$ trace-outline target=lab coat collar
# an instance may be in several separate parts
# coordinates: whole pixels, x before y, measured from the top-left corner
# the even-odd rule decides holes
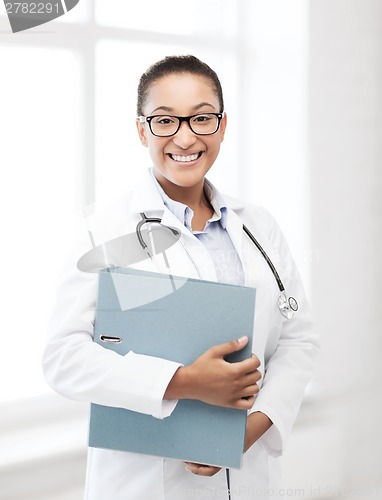
[[[138,213],[144,212],[147,215],[154,216],[154,212],[163,212],[164,207],[163,205],[163,201],[152,177],[152,169],[147,169],[144,173],[141,179],[137,184],[133,192],[131,207],[133,212]]]
[[[192,232],[165,206],[152,173],[152,169],[147,169],[141,181],[137,186],[134,192],[132,202],[132,210],[139,214],[143,212],[149,217],[158,217],[162,219],[162,224],[168,226],[178,229],[182,234],[182,236],[188,238],[193,237]],[[208,182],[209,187],[212,188],[220,201],[224,200],[227,207],[226,224],[226,229],[237,252],[240,259],[243,263],[242,254],[242,246],[243,224],[239,216],[240,212],[244,207],[243,203],[235,199],[228,196],[223,196],[209,180]]]
[[[180,202],[171,199],[163,189],[152,173],[153,180],[156,186],[161,195],[163,201],[166,207],[173,212],[180,221],[192,232],[191,224],[191,220],[194,212],[186,205]],[[220,221],[221,226],[225,229],[226,227],[226,217],[227,207],[225,201],[218,191],[217,191],[207,179],[205,179],[204,190],[205,190],[205,194],[211,205],[214,211],[211,221]]]
[[[162,219],[162,224],[180,230],[183,236],[191,236],[192,234],[170,210],[165,206],[161,195],[158,189],[152,173],[152,169],[147,169],[141,180],[137,185],[134,191],[131,206],[133,212],[138,214],[143,213],[148,217],[157,217]]]
[[[152,168],[148,168],[144,173],[141,180],[137,185],[133,195],[132,204],[132,211],[139,213],[144,212],[153,216],[155,212],[164,212],[164,207],[163,200],[157,188],[154,177],[153,178]],[[207,185],[214,190],[216,198],[219,200],[219,204],[225,202],[227,208],[237,212],[243,209],[244,205],[241,201],[229,196],[222,195],[219,191],[211,182],[207,180]]]

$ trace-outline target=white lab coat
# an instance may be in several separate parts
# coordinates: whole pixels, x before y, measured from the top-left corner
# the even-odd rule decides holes
[[[317,338],[313,332],[309,312],[302,285],[286,244],[276,223],[266,210],[225,197],[229,208],[227,216],[227,230],[243,264],[246,284],[257,289],[254,329],[253,351],[261,361],[261,369],[264,375],[260,392],[251,411],[262,411],[273,421],[273,425],[245,455],[241,471],[231,470],[231,500],[277,498],[281,482],[279,457],[282,453],[300,405],[307,384],[311,377],[313,362],[317,349]],[[173,362],[132,353],[120,356],[92,342],[97,279],[97,274],[81,272],[76,267],[77,259],[91,247],[86,233],[64,275],[51,323],[43,359],[45,376],[49,384],[59,393],[69,398],[129,409],[162,418],[170,415],[176,405],[176,401],[163,401],[163,393],[179,365]],[[185,471],[182,461],[115,451],[89,448],[85,499],[90,500],[182,500],[193,498],[227,498],[225,471],[221,471],[212,478],[200,477]],[[139,185],[129,195],[110,206],[93,224],[92,232],[96,245],[126,233],[134,233],[142,211],[148,216],[162,218],[162,223],[180,229],[184,243],[204,279],[216,281],[215,269],[207,250],[179,221],[164,205],[153,180],[151,172],[147,171]],[[241,229],[244,221],[273,261],[284,283],[287,293],[298,299],[299,309],[293,320],[284,320],[277,307],[278,287],[272,274],[264,259]],[[167,253],[173,274],[198,277],[195,269],[181,244],[177,243]],[[140,267],[157,271],[154,263],[147,259]],[[240,331],[232,333],[232,339],[242,336]]]

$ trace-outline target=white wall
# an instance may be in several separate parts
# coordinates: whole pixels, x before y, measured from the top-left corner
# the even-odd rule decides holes
[[[379,0],[311,0],[310,5],[309,152],[310,162],[312,219],[312,247],[317,250],[318,260],[312,262],[312,299],[316,324],[322,339],[322,350],[314,384],[316,404],[304,408],[287,456],[289,486],[303,488],[307,498],[351,497],[359,500],[382,497],[382,485],[380,453],[382,442],[380,427],[382,408],[380,385],[382,374],[380,358],[382,343],[382,308],[380,303],[382,228],[382,4]],[[302,453],[305,458],[296,471],[295,461]]]

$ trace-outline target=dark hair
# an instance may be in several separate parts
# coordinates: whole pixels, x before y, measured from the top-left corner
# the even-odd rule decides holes
[[[188,73],[205,77],[211,81],[219,101],[220,112],[223,112],[224,106],[222,88],[217,74],[205,63],[200,60],[196,57],[191,55],[185,55],[181,56],[168,56],[150,66],[146,72],[141,76],[138,87],[137,114],[139,116],[143,115],[143,109],[148,93],[150,85],[157,80],[167,75],[181,73]]]

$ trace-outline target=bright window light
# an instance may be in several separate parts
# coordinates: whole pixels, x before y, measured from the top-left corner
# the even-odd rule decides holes
[[[80,64],[78,58],[71,52],[59,49],[52,50],[23,47],[0,47],[0,59],[2,63],[2,78],[0,84],[2,99],[2,118],[0,122],[2,179],[0,186],[0,205],[2,216],[2,233],[0,255],[3,265],[1,281],[2,325],[2,347],[0,351],[1,388],[0,401],[32,396],[50,391],[43,378],[41,367],[41,355],[58,275],[64,256],[67,252],[73,231],[75,209],[78,204],[77,185],[83,161],[82,151],[79,146],[83,139],[83,113],[82,109]]]
[[[237,8],[236,3],[229,0],[183,0],[179,3],[179,0],[145,0],[145,2],[128,2],[124,0],[96,0],[96,22],[101,25],[111,26],[151,32],[168,34],[189,35],[201,34],[214,36],[218,34],[225,37],[236,34],[236,16]]]

